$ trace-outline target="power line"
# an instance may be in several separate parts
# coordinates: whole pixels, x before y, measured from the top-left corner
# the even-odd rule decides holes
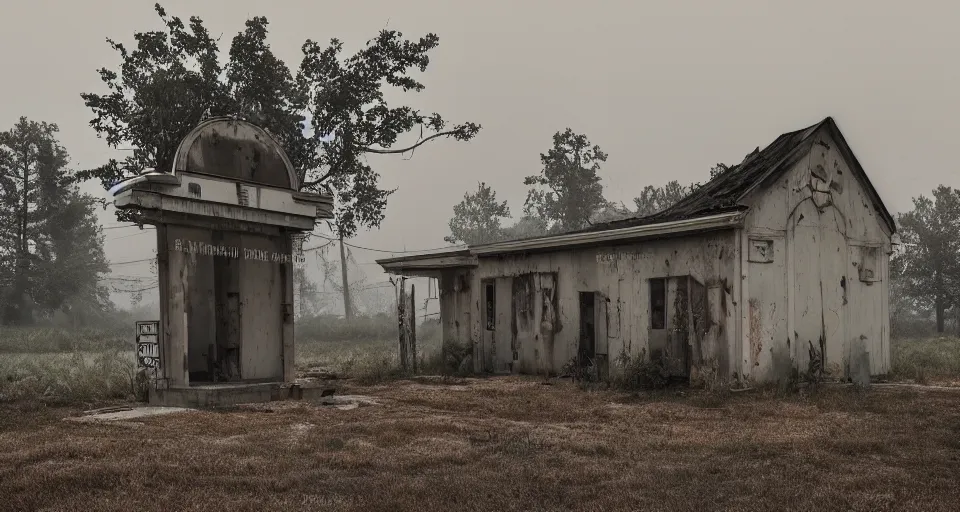
[[[139,263],[153,261],[157,258],[156,257],[148,258],[144,259],[127,261],[121,262],[112,262],[107,265],[111,266],[117,266],[122,265]]]
[[[138,236],[149,233],[151,232],[149,231],[144,230],[139,232],[127,235],[105,239],[105,242],[109,242],[111,241],[118,240],[131,237]]]
[[[346,246],[358,249],[388,254],[407,254],[450,249],[462,246],[450,246],[412,251],[404,250],[387,250],[365,247],[351,244],[346,242],[342,242]],[[331,243],[341,241],[337,238],[331,238],[323,235],[313,234],[315,236],[331,241]]]

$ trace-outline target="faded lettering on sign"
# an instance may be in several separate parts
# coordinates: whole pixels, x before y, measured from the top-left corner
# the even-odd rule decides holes
[[[273,251],[259,249],[239,248],[234,246],[216,245],[188,240],[176,239],[174,242],[174,251],[201,255],[260,261],[286,264],[291,262],[293,258],[290,254],[286,254]]]
[[[620,261],[636,261],[647,258],[647,255],[638,251],[632,252],[616,252],[598,253],[595,260],[599,263],[606,263]]]

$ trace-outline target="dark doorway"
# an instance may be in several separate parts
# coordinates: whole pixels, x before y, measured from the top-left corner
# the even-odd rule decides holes
[[[579,292],[579,299],[580,321],[580,335],[578,355],[580,365],[589,365],[596,357],[595,295],[593,292]]]

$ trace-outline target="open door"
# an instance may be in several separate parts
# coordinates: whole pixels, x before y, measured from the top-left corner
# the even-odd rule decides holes
[[[606,377],[609,357],[609,329],[610,325],[609,314],[609,304],[608,299],[599,292],[594,292],[594,305],[595,345],[595,351],[594,364],[596,367],[597,373],[600,378]]]

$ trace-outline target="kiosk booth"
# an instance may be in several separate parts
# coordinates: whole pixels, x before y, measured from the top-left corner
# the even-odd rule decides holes
[[[178,147],[171,172],[151,171],[123,181],[111,188],[116,208],[137,210],[142,223],[156,226],[160,302],[159,355],[148,390],[149,403],[159,405],[202,406],[264,401],[286,397],[296,379],[294,363],[293,236],[312,231],[317,220],[333,217],[333,195],[300,192],[297,173],[278,142],[259,126],[232,118],[215,118],[201,123],[184,138]]]

